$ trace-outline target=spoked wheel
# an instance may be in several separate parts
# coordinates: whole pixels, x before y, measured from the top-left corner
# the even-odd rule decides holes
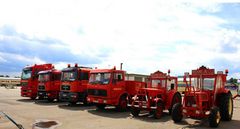
[[[154,110],[154,118],[156,119],[160,119],[163,114],[163,105],[160,101],[159,103],[158,101],[156,110]]]
[[[131,107],[131,114],[135,117],[139,116],[140,110],[139,109],[135,107]]]
[[[172,112],[172,109],[174,104],[179,103],[181,104],[182,102],[181,94],[177,92],[173,97],[171,104],[171,107],[167,110],[169,110],[169,114],[173,113]]]
[[[117,108],[118,111],[126,111],[127,109],[127,101],[126,97],[121,97],[118,105]]]
[[[219,123],[220,123],[221,117],[220,112],[218,107],[214,107],[213,110],[212,108],[209,116],[209,120],[208,118],[209,122],[209,126],[212,127],[218,127]]]
[[[176,123],[180,122],[181,121],[183,117],[182,110],[182,105],[179,103],[177,103],[173,105],[171,116],[172,116],[172,120]]]
[[[220,99],[220,105],[219,109],[220,107],[220,112],[222,119],[222,120],[229,121],[232,119],[233,111],[233,103],[232,94],[230,93],[226,94],[223,94]]]

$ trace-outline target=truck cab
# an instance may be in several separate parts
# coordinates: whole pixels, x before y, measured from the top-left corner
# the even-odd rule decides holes
[[[48,70],[52,68],[52,64],[44,64],[36,65],[36,64],[32,66],[25,66],[27,67],[23,68],[21,78],[21,96],[24,97],[30,97],[31,99],[35,99],[37,96],[38,77],[38,73],[39,71]]]
[[[57,70],[53,68],[54,69],[42,71],[39,72],[38,85],[38,97],[41,99],[46,99],[51,102],[52,101],[59,98],[60,86],[61,75],[61,71]]]
[[[71,67],[69,64],[68,67],[62,70],[61,79],[60,95],[59,97],[60,101],[63,101],[68,102],[72,104],[76,104],[78,102],[82,102],[85,104],[87,104],[87,86],[89,78],[89,74],[91,69],[90,67],[79,67],[76,63],[75,66]]]
[[[96,104],[97,108],[102,109],[107,105],[112,105],[117,107],[117,109],[121,110],[125,110],[127,107],[128,102],[128,98],[136,93],[139,88],[144,87],[145,87],[145,83],[136,81],[126,81],[125,78],[125,71],[121,70],[116,70],[115,66],[113,69],[97,69],[91,70],[90,75],[90,77],[88,85],[88,101]]]

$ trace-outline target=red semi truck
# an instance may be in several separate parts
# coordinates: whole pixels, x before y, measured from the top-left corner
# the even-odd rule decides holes
[[[41,71],[39,72],[38,87],[38,95],[39,99],[45,99],[45,98],[50,102],[54,100],[59,98],[60,86],[61,75],[61,71],[57,70],[53,68],[49,70]]]
[[[132,81],[126,81],[125,78],[125,71],[121,70],[116,70],[115,66],[113,69],[97,69],[91,70],[90,75],[90,77],[88,85],[88,102],[96,104],[97,108],[100,109],[104,109],[106,105],[111,105],[116,106],[116,107],[119,111],[123,111],[127,109],[128,99],[129,101],[131,97],[136,94],[139,88],[142,88],[146,86],[146,82]]]
[[[21,96],[24,97],[30,97],[31,99],[35,99],[37,96],[38,77],[38,72],[40,71],[52,69],[52,64],[44,64],[36,65],[36,64],[32,66],[25,66],[27,67],[23,68],[21,78]]]
[[[60,101],[63,101],[68,102],[72,104],[76,104],[78,102],[83,102],[85,105],[88,104],[87,99],[87,86],[89,78],[89,74],[91,69],[90,67],[79,67],[78,64],[74,64],[76,65],[72,67],[68,63],[68,67],[62,70],[61,80],[60,93],[59,97]]]

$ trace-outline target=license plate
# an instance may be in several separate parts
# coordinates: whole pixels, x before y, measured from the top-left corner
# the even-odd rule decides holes
[[[66,97],[68,95],[64,94],[63,93],[63,97]]]
[[[97,103],[98,103],[98,100],[95,100],[92,102]]]

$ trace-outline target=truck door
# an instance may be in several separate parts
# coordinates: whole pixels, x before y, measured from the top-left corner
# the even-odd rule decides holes
[[[113,83],[112,88],[112,96],[113,98],[117,98],[124,90],[125,92],[125,86],[124,88],[125,85],[123,77],[123,73],[121,72],[115,72],[114,74],[113,72],[113,76],[112,85]]]

